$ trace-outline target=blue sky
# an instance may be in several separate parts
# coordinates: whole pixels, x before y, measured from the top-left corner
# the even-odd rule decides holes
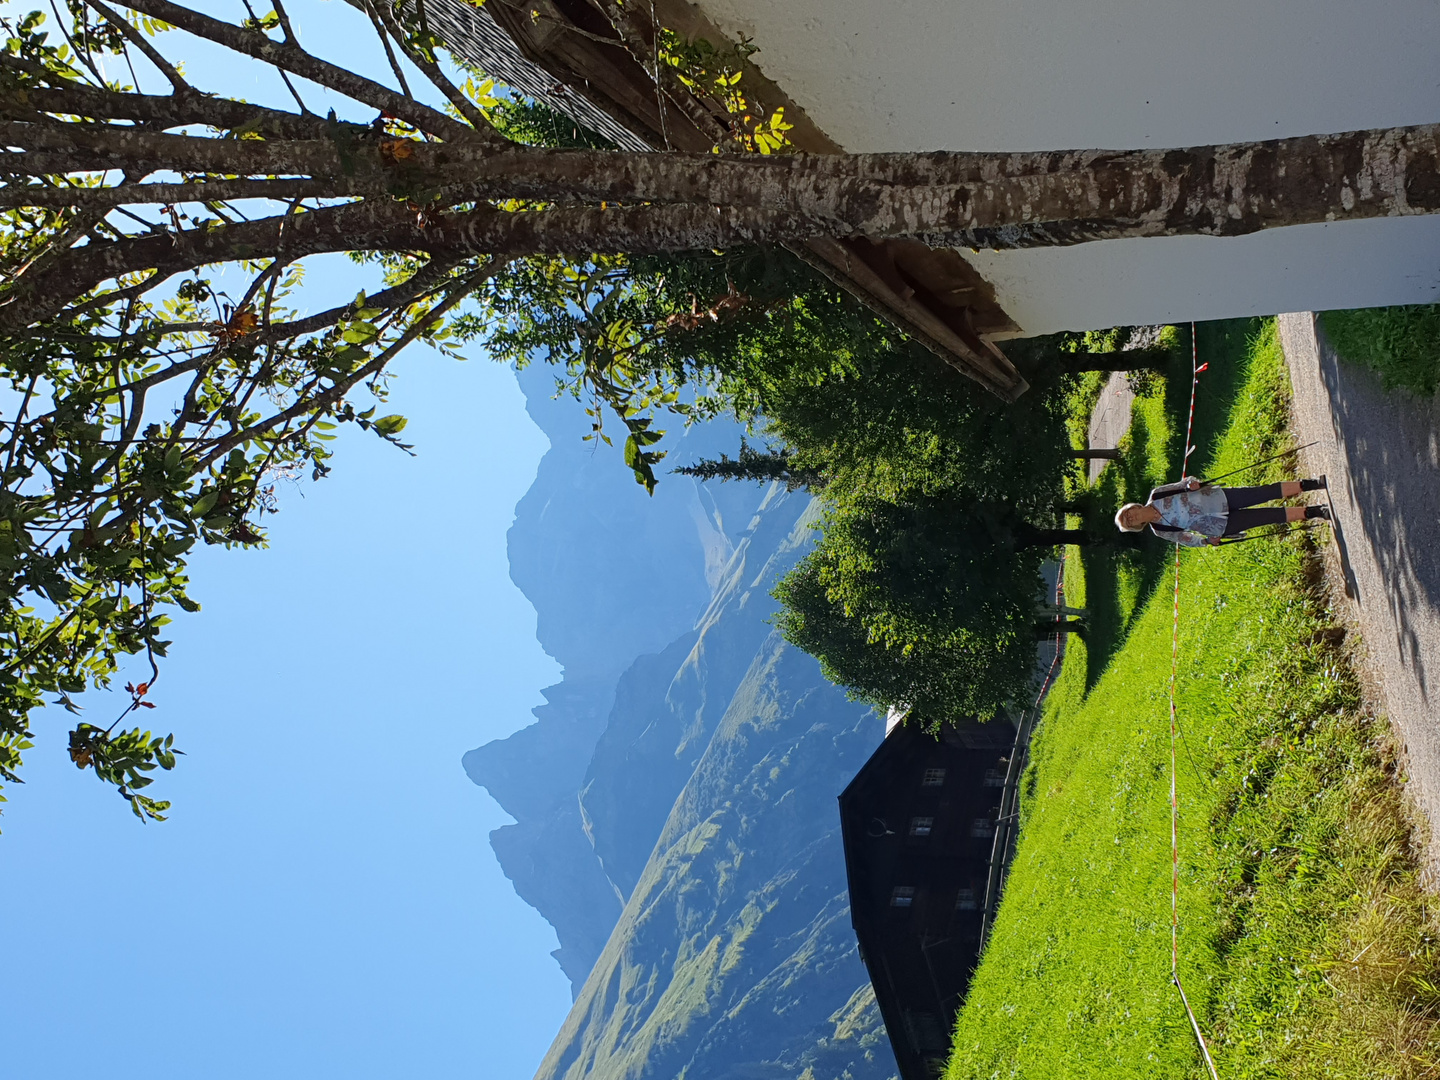
[[[534,612],[508,579],[504,535],[547,441],[528,419],[512,373],[478,355],[462,365],[417,348],[398,363],[390,410],[407,414],[414,459],[359,433],[343,437],[332,478],[283,492],[268,551],[200,551],[191,568],[202,613],[179,617],[146,722],[174,733],[187,756],[151,790],[175,803],[169,822],[141,826],[116,794],[70,764],[63,750],[67,716],[40,713],[23,786],[9,788],[0,838],[8,1015],[2,1073],[6,1078],[373,1077],[530,1076],[569,1007],[568,985],[548,953],[556,944],[548,924],[518,899],[493,858],[486,834],[509,820],[459,766],[464,751],[521,727],[559,670],[534,641]],[[334,0],[289,6],[307,45],[347,61],[361,55],[354,10]],[[250,72],[188,45],[188,73],[204,86],[266,99]],[[355,293],[366,281],[343,260],[330,259],[311,270],[309,308]],[[89,712],[103,718],[124,702],[88,695]]]

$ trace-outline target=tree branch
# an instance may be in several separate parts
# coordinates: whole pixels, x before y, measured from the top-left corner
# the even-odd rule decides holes
[[[382,45],[389,64],[403,93],[409,96],[413,97],[403,70],[396,57],[388,34],[376,11],[374,0],[364,0],[364,8]]]
[[[273,180],[213,180],[177,183],[136,183],[96,188],[76,186],[9,185],[0,189],[0,209],[19,207],[71,207],[90,210],[127,206],[180,204],[215,200],[337,198],[360,194],[381,195],[384,187],[376,183],[362,184],[344,179],[277,179]]]
[[[33,122],[0,121],[0,144],[23,147],[25,152],[0,155],[0,170],[45,175],[102,169],[117,169],[130,164],[179,172],[206,172],[224,175],[331,175],[345,172],[341,151],[331,139],[284,140],[230,139],[147,131],[139,127],[57,121],[46,119]],[[385,168],[376,142],[366,152],[349,154],[351,171],[381,172]],[[39,151],[78,155],[74,164],[66,168],[63,156],[30,157]]]
[[[137,298],[147,291],[163,283],[165,279],[158,274],[152,274],[144,279],[131,285],[96,296],[73,306],[64,309],[64,316],[73,317],[91,309],[122,300]]]
[[[185,95],[194,92],[175,67],[146,40],[145,35],[100,0],[83,0],[84,3],[95,10],[124,36],[162,73],[172,86],[176,94]]]
[[[11,69],[48,82],[58,80],[70,85],[78,85],[91,92],[102,92],[86,83],[65,79],[43,65],[29,59],[7,53],[0,53],[0,67],[7,67]],[[72,67],[76,80],[83,79],[84,73]],[[28,86],[23,89],[28,93],[30,89]]]
[[[303,398],[270,418],[221,439],[199,464],[201,468],[206,467],[236,447],[302,415],[325,410],[334,406],[357,384],[380,373],[391,360],[417,339],[442,316],[508,263],[508,258],[494,258],[485,266],[459,280],[425,315],[414,320],[399,338],[354,372],[314,397]]]
[[[128,120],[168,128],[202,124],[222,130],[246,129],[270,138],[317,139],[327,137],[327,121],[313,115],[305,116],[266,107],[197,93],[186,96],[112,92],[75,84],[62,87],[27,87],[24,100],[0,100],[0,115],[8,119],[33,121],[48,113],[102,119]],[[369,130],[366,126],[342,123],[341,129],[358,137]],[[17,59],[0,53],[0,69],[14,64]]]
[[[389,113],[419,129],[459,142],[479,140],[497,144],[505,142],[497,134],[473,129],[435,110],[369,79],[317,58],[292,43],[275,41],[263,33],[218,20],[167,0],[126,0],[126,6],[166,22],[237,52],[260,60],[345,95],[358,102]]]
[[[446,274],[460,263],[456,260],[432,260],[401,284],[367,296],[365,305],[392,311],[407,306],[441,284]],[[311,316],[262,328],[245,337],[245,343],[252,346],[267,345],[326,329],[356,310],[354,301]],[[150,389],[201,367],[212,359],[214,350],[195,353],[162,369],[125,383],[119,383],[96,392],[103,395],[127,393],[143,395]],[[164,336],[202,331],[214,332],[214,323],[176,324],[147,328],[144,333]],[[109,294],[103,299],[111,301],[142,286],[137,286],[122,293]],[[35,422],[41,422],[54,415],[53,411],[36,418]],[[132,431],[121,443],[135,442]],[[272,284],[278,276],[278,271],[268,279]],[[142,287],[153,287],[147,281]]]
[[[219,336],[214,347],[210,348],[200,357],[197,372],[185,394],[180,408],[171,424],[171,433],[165,444],[167,449],[183,437],[185,428],[192,422],[191,415],[196,405],[196,397],[205,380],[208,369],[226,355],[225,338]],[[234,309],[237,313],[246,310],[263,284],[277,277],[284,265],[279,260],[275,260],[251,281],[244,295]]]
[[[462,260],[451,258],[433,258],[402,284],[366,296],[366,306],[388,310],[407,306],[434,289]],[[355,304],[351,302],[302,318],[272,325],[256,332],[249,340],[262,344],[291,338],[325,329],[355,310]]]
[[[60,312],[71,299],[84,295],[107,280],[153,268],[165,277],[209,263],[284,255],[291,260],[315,253],[356,249],[355,243],[346,243],[337,230],[358,229],[364,219],[373,219],[372,227],[382,221],[398,224],[404,220],[394,203],[319,209],[290,217],[280,215],[210,230],[197,229],[88,244],[71,250],[39,274],[30,275],[0,295],[0,329],[16,330]]]
[[[55,16],[57,25],[71,50],[82,63],[99,86],[105,86],[105,80],[96,66],[91,56],[88,41],[88,32],[86,35],[86,45],[82,48],[74,39],[65,25],[65,21],[54,0],[50,0],[51,9]]]
[[[303,116],[311,113],[287,72],[282,68],[277,67],[276,71],[288,91],[298,106]],[[298,42],[295,37],[287,17],[281,17],[277,11],[286,43],[292,46],[298,47]],[[264,29],[249,0],[241,0],[251,22],[259,32],[264,33]]]
[[[299,46],[298,38],[294,31],[288,14],[281,0],[272,0],[273,7],[280,22],[281,28],[287,42],[293,45]]]
[[[33,251],[21,265],[13,269],[0,268],[0,277],[8,281],[17,280],[37,267],[42,267],[89,232],[102,214],[98,212],[77,212],[63,228],[52,234],[39,250]],[[57,223],[63,219],[61,215],[56,215]]]
[[[313,210],[290,217],[274,216],[229,226],[95,243],[72,249],[43,272],[16,283],[0,300],[0,330],[16,330],[57,313],[71,298],[82,295],[108,279],[152,269],[169,275],[207,264],[244,259],[281,257],[292,261],[313,254],[341,251],[427,251],[434,255],[519,255],[539,253],[656,252],[717,248],[813,234],[817,227],[803,221],[782,219],[764,212],[689,206],[585,208],[516,213],[481,207],[469,212],[426,217],[392,201],[355,203]]]
[[[413,46],[401,27],[395,22],[387,8],[388,0],[366,0],[367,6],[383,26],[382,40],[386,33],[397,42],[410,60],[470,123],[478,131],[490,132],[494,130],[485,114],[468,100],[462,91],[447,78],[436,63]],[[396,64],[397,77],[403,78]]]
[[[667,100],[684,114],[706,138],[718,146],[733,136],[733,130],[729,123],[720,121],[682,81],[670,66],[660,62],[658,54],[658,30],[642,3],[635,0],[624,4],[611,0],[596,0],[597,5],[620,36],[624,46],[641,68],[649,73],[657,85],[658,107],[663,110]]]

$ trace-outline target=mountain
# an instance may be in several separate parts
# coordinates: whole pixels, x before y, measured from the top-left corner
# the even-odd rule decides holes
[[[580,442],[584,412],[571,400],[551,400],[548,374],[531,368],[520,375],[531,414],[552,441],[510,534],[511,575],[537,609],[539,641],[565,668],[529,727],[465,755],[465,768],[517,821],[491,834],[495,852],[520,895],[550,921],[561,944],[555,955],[574,985],[576,1001],[536,1078],[780,1078],[879,1080],[894,1075],[894,1064],[850,928],[835,798],[883,736],[883,721],[825,682],[814,660],[786,645],[770,627],[772,582],[808,549],[816,509],[807,495],[753,484],[701,485],[667,475],[651,500],[612,453]],[[673,438],[672,462],[736,451],[741,431],[733,423],[715,422]]]

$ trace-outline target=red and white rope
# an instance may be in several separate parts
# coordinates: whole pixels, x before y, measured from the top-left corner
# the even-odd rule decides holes
[[[1179,922],[1178,918],[1179,872],[1177,759],[1178,725],[1175,695],[1178,667],[1180,592],[1180,544],[1175,544],[1172,626],[1172,668],[1169,681],[1171,841],[1172,853],[1172,979],[1178,991],[1206,1065],[1213,1080],[1218,1080],[1218,1074],[1205,1039],[1185,993],[1179,974]],[[1195,324],[1192,322],[1192,385],[1181,474],[1182,478],[1188,475],[1188,460],[1194,449],[1193,441],[1196,392],[1199,372],[1204,369],[1198,362],[1198,347]]]

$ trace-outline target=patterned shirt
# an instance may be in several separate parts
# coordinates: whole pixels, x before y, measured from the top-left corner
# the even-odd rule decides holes
[[[1160,521],[1151,524],[1152,531],[1161,538],[1184,546],[1197,547],[1205,545],[1209,538],[1224,536],[1228,521],[1228,503],[1223,489],[1212,485],[1203,486],[1194,491],[1187,490],[1186,486],[1192,478],[1186,477],[1179,482],[1154,489],[1147,503],[1160,511]]]

